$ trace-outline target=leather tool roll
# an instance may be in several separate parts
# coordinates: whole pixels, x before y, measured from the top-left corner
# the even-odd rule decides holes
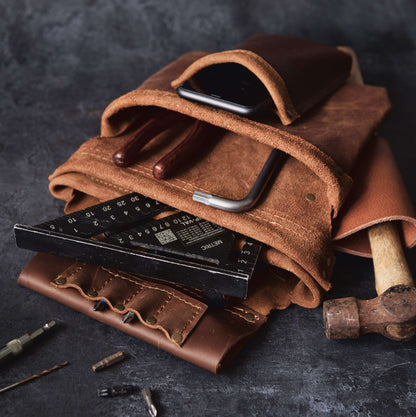
[[[135,191],[263,242],[266,246],[261,258],[270,265],[252,282],[247,300],[236,300],[226,310],[215,311],[205,306],[198,296],[176,287],[175,294],[181,298],[191,297],[197,301],[180,305],[180,315],[173,312],[160,328],[146,322],[147,308],[138,302],[137,313],[141,320],[130,328],[122,327],[112,316],[119,314],[114,307],[107,314],[97,315],[91,311],[91,293],[79,283],[72,264],[66,273],[61,266],[43,273],[46,255],[38,255],[21,275],[20,282],[102,321],[164,348],[181,357],[215,372],[219,371],[245,340],[257,330],[271,310],[286,308],[291,302],[310,308],[320,305],[322,292],[330,288],[330,278],[335,262],[334,248],[332,244],[333,224],[352,186],[351,172],[359,155],[374,136],[375,130],[391,109],[385,88],[354,84],[354,77],[360,76],[353,54],[348,48],[336,48],[305,40],[272,35],[255,35],[236,49],[217,53],[193,52],[184,55],[149,78],[135,90],[120,97],[109,105],[102,116],[101,135],[86,142],[61,166],[50,176],[50,191],[56,197],[67,201],[66,213],[124,194]],[[177,95],[176,88],[204,67],[230,62],[245,66],[261,80],[273,100],[275,111],[266,117],[251,119],[183,99]],[[156,180],[151,173],[155,164],[185,139],[194,124],[181,129],[167,129],[147,144],[133,164],[123,169],[112,163],[112,155],[126,144],[131,136],[132,125],[150,109],[153,116],[162,108],[220,128],[223,135],[194,161],[189,161],[173,176],[165,180]],[[281,170],[274,176],[257,205],[249,211],[241,213],[224,212],[193,201],[192,194],[196,190],[232,199],[241,199],[247,194],[273,148],[280,149],[289,156]],[[134,284],[133,294],[117,286],[107,297],[125,302],[139,296],[144,280],[137,278],[140,283]],[[64,289],[60,289],[53,281],[62,274],[69,274]],[[229,338],[212,341],[208,336],[217,329]],[[162,290],[158,296],[152,295],[154,306],[163,306]],[[181,342],[171,342],[172,333],[182,333]],[[96,298],[107,288],[104,280],[103,286],[98,286]],[[91,272],[81,279],[88,283],[96,272]],[[192,305],[200,306],[196,317]],[[188,317],[186,326],[180,316]]]

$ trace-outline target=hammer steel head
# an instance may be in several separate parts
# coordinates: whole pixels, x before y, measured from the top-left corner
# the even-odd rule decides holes
[[[368,333],[379,333],[390,339],[398,341],[408,341],[416,335],[416,288],[403,285],[398,285],[390,288],[379,296],[371,300],[361,300],[351,297],[335,300],[324,301],[323,308],[324,322],[326,335],[328,339],[345,339],[358,338],[360,335]]]

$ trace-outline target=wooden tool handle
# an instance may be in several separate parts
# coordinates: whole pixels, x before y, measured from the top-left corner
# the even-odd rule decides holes
[[[153,174],[156,179],[166,179],[173,175],[182,167],[194,163],[200,157],[204,155],[208,148],[212,147],[221,136],[224,131],[220,128],[201,121],[195,120],[190,131],[183,141],[156,163],[153,168]]]
[[[188,159],[193,159],[195,153],[202,152],[202,147],[203,143],[198,136],[200,133],[203,122],[196,120],[193,124],[191,130],[183,141],[154,165],[153,170],[153,176],[157,179],[167,179],[174,171],[174,170]]]
[[[389,288],[396,285],[406,285],[413,288],[414,283],[406,260],[404,254],[396,223],[391,221],[372,226],[368,231],[372,254],[375,274],[375,280],[376,290],[379,295],[383,293]]]
[[[180,125],[189,119],[189,117],[183,115],[172,111],[163,109],[154,114],[141,126],[135,131],[123,146],[114,153],[112,159],[114,164],[123,168],[132,165],[138,158],[143,147],[164,131],[172,127]]]

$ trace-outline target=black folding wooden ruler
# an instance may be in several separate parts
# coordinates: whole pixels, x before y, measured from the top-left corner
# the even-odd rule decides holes
[[[214,290],[222,294],[242,298],[247,296],[248,283],[253,274],[261,248],[261,243],[198,217],[181,211],[168,214],[164,217],[162,213],[172,211],[171,207],[152,199],[136,193],[132,193],[73,213],[36,226],[16,224],[14,229],[17,246],[23,248],[65,257],[92,264],[108,267],[154,279],[207,290]],[[240,250],[235,248],[237,240],[242,237],[245,241]]]

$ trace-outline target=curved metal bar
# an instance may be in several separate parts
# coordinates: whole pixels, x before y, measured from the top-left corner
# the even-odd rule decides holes
[[[222,197],[205,193],[196,190],[193,195],[193,200],[212,207],[231,212],[239,212],[246,211],[253,207],[259,199],[271,176],[278,167],[281,167],[287,155],[278,149],[273,149],[270,154],[261,171],[251,189],[245,198],[238,200],[227,199]]]

